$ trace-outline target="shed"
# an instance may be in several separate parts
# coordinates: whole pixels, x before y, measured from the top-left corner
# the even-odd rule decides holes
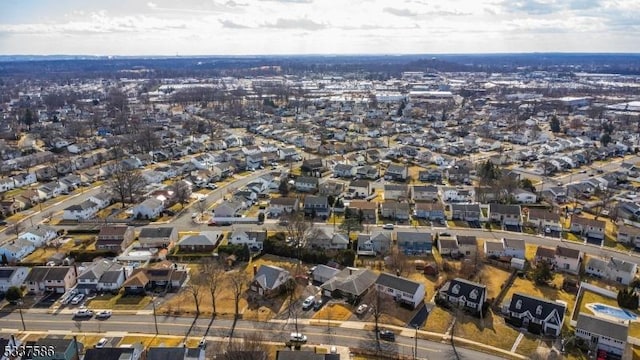
[[[526,262],[524,259],[515,258],[515,257],[511,259],[511,268],[517,269],[520,270],[524,270]]]

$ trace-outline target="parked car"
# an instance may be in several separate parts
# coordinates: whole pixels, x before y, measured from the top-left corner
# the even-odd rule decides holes
[[[219,187],[215,184],[209,183],[205,186],[208,188],[214,190],[218,188]]]
[[[356,314],[361,315],[365,313],[368,309],[368,305],[364,304],[360,304],[356,310]]]
[[[318,311],[323,305],[324,304],[322,299],[320,299],[316,301],[315,302],[313,305],[313,309],[316,311]]]
[[[98,319],[107,319],[111,317],[112,313],[112,311],[108,310],[103,310],[98,312],[97,312],[95,317]]]
[[[390,341],[395,341],[395,335],[392,331],[383,329],[381,330],[379,330],[379,338],[383,340]]]
[[[102,348],[106,345],[108,341],[107,338],[102,338],[96,343],[95,348]]]
[[[73,313],[74,318],[91,318],[93,315],[94,314],[92,310],[86,309],[80,309]]]
[[[314,296],[309,296],[304,300],[302,304],[302,308],[303,310],[307,310],[311,308],[313,305],[315,301],[315,300]]]
[[[77,305],[84,300],[84,294],[79,294],[75,296],[74,296],[70,302],[73,305]]]
[[[307,337],[301,333],[291,333],[290,336],[289,340],[292,342],[301,343],[306,343],[307,341]]]
[[[382,228],[386,230],[393,230],[394,228],[394,224],[384,224]]]

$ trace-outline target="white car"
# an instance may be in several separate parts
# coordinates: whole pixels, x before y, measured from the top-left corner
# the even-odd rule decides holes
[[[80,309],[82,310],[78,310],[72,315],[77,318],[89,318],[93,316],[93,311],[88,309]]]
[[[102,338],[96,343],[95,348],[102,348],[106,345],[108,341],[107,338]]]
[[[364,304],[360,304],[356,310],[356,314],[361,315],[365,313],[368,309],[368,305]]]
[[[382,227],[383,229],[388,230],[393,230],[394,228],[394,224],[384,224]]]
[[[306,343],[307,341],[307,337],[301,333],[291,333],[290,336],[290,341],[293,342],[302,343]]]
[[[84,294],[79,294],[75,296],[74,296],[71,301],[70,303],[73,305],[78,305],[84,298]]]
[[[112,311],[108,310],[103,310],[96,313],[96,318],[99,319],[106,319],[111,317],[112,313]]]
[[[310,309],[313,305],[315,302],[315,297],[313,296],[309,296],[303,301],[302,305],[302,309],[305,310]]]

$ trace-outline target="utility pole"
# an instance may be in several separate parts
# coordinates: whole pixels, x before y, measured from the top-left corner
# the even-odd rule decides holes
[[[74,335],[73,338],[74,342],[74,346],[76,355],[76,359],[80,359],[79,350],[77,339],[77,336]]]
[[[417,359],[417,351],[418,333],[418,326],[416,323],[415,328],[414,346],[414,356],[413,358],[414,360]]]
[[[24,320],[22,311],[22,307],[20,307],[19,309],[20,319],[21,317],[21,322],[23,327],[23,331],[26,331],[26,326]]]
[[[153,310],[154,322],[156,335],[158,335],[159,334],[157,320],[156,312],[155,297],[152,302]]]

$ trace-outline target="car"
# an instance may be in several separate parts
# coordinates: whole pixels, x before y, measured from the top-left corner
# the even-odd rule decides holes
[[[204,197],[200,197],[198,200],[199,202],[203,202],[206,201],[206,197],[202,196]]]
[[[315,297],[313,296],[309,296],[304,300],[302,304],[302,308],[303,310],[307,310],[311,308],[313,305],[315,301]]]
[[[107,344],[108,340],[107,338],[102,338],[96,343],[95,348],[102,348]]]
[[[337,350],[336,346],[331,346],[330,349],[329,353],[332,354],[337,354]]]
[[[381,330],[379,330],[379,338],[383,340],[390,341],[395,341],[395,335],[392,331],[383,329]]]
[[[112,311],[108,310],[103,310],[98,312],[97,312],[95,316],[98,319],[106,319],[111,317],[112,313]]]
[[[210,183],[205,186],[208,188],[214,190],[218,188],[219,187],[215,184],[212,184]]]
[[[602,169],[598,169],[595,171],[599,174],[605,173],[604,172],[604,170]]]
[[[74,296],[70,302],[73,305],[78,305],[84,298],[84,294],[79,294],[75,296]]]
[[[557,185],[558,186],[562,186],[565,185],[561,182],[557,182],[556,186]]]
[[[394,224],[384,224],[382,227],[383,229],[388,230],[393,230],[394,228]]]
[[[324,304],[322,299],[320,299],[316,301],[315,302],[313,305],[313,309],[316,311],[318,311],[323,305]]]
[[[365,313],[368,309],[368,305],[364,304],[360,304],[356,310],[356,314],[361,315]]]
[[[588,172],[586,170],[582,170],[578,172],[581,174],[584,174]]]
[[[301,333],[291,333],[289,338],[290,342],[301,343],[306,343],[307,341],[307,337]]]
[[[191,218],[194,219],[198,217],[198,213],[195,213],[195,212],[191,214]]]
[[[7,223],[6,221],[0,221],[0,226],[4,226],[8,224]]]
[[[94,314],[92,310],[86,309],[82,309],[75,311],[73,314],[74,318],[89,318],[93,316]]]
[[[206,338],[203,337],[199,342],[198,347],[203,349],[206,348]]]

